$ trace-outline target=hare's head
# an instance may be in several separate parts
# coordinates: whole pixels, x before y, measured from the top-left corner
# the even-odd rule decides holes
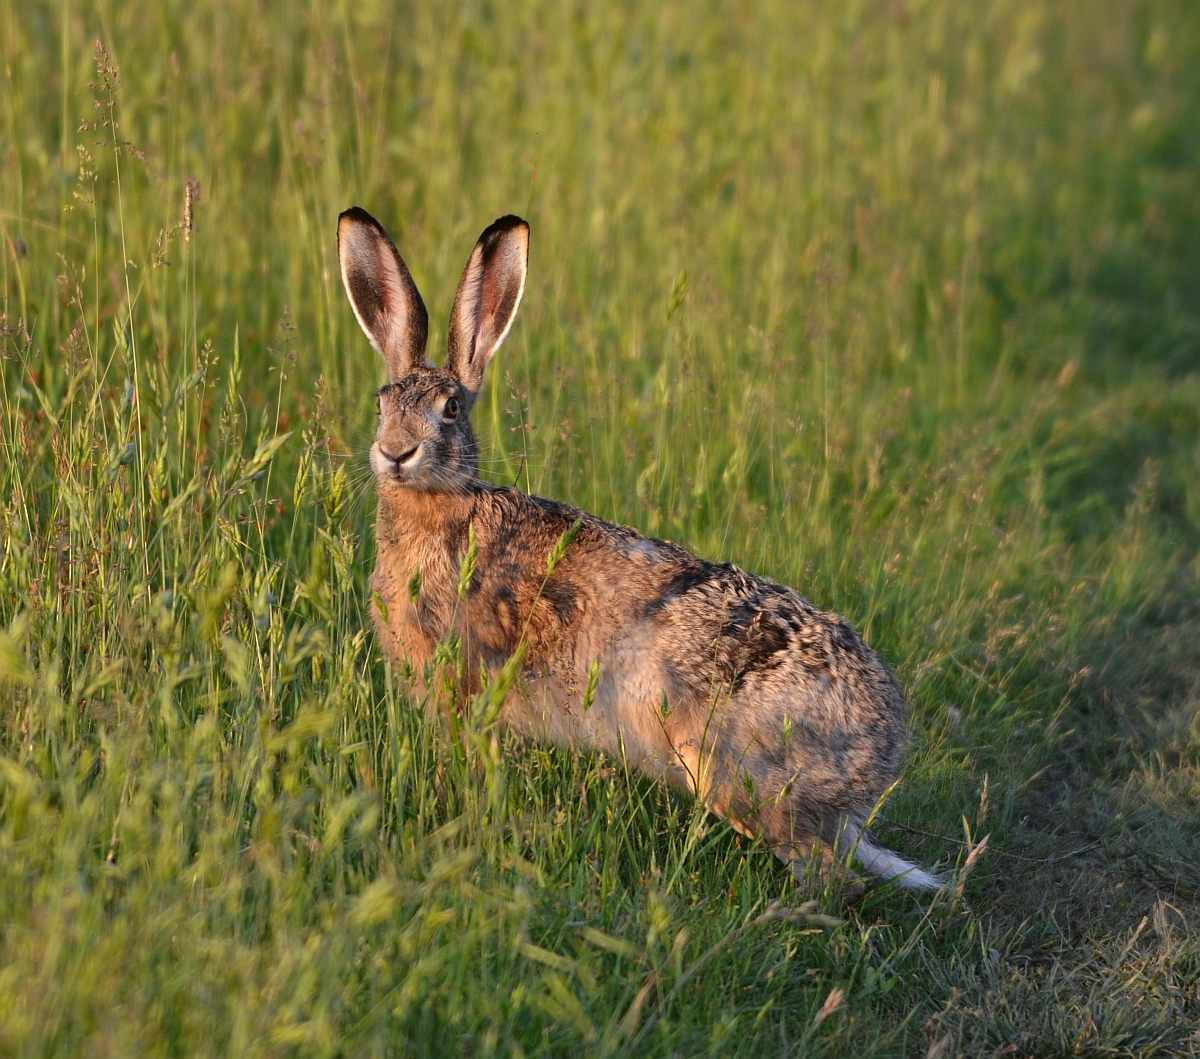
[[[369,459],[377,479],[408,488],[454,491],[478,475],[477,443],[468,418],[487,365],[511,328],[523,291],[527,268],[529,227],[514,215],[498,219],[481,234],[459,283],[448,330],[448,354],[442,369],[431,366],[425,356],[429,320],[422,299],[399,253],[379,223],[357,206],[340,215],[338,234],[340,267],[345,289],[361,327],[386,364],[391,382],[378,391],[379,424]]]

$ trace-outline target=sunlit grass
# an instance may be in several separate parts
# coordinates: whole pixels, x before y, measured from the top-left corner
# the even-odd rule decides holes
[[[1200,508],[1200,19],[1187,3],[724,5],[332,5],[0,3],[0,355],[0,682],[0,1049],[17,1055],[703,1054],[1194,1054],[1197,1045],[1197,566]],[[517,211],[532,223],[531,273],[520,316],[475,411],[486,473],[785,581],[849,617],[895,668],[913,699],[912,752],[876,830],[913,860],[954,871],[986,834],[960,899],[928,905],[882,887],[848,910],[834,881],[809,901],[768,853],[616,761],[522,744],[488,730],[482,703],[458,740],[386,669],[365,614],[374,502],[365,457],[382,370],[344,302],[333,253],[337,213],[357,202],[392,231],[432,312],[431,350],[443,348],[449,300],[474,237],[496,216]]]

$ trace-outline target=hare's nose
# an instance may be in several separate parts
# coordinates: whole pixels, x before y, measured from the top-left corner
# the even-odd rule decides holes
[[[387,459],[398,465],[408,462],[417,452],[420,447],[419,444],[398,455],[393,455],[389,453],[381,447],[380,451]]]

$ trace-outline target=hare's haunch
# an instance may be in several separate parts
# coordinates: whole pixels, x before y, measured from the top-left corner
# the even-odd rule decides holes
[[[339,218],[339,258],[344,285],[360,325],[386,363],[391,382],[378,392],[380,421],[370,457],[378,491],[375,621],[387,653],[422,675],[438,641],[455,631],[462,639],[468,681],[503,665],[524,638],[527,648],[522,675],[507,696],[501,722],[533,737],[621,754],[644,771],[687,788],[740,831],[760,838],[799,873],[817,843],[826,851],[852,849],[866,870],[914,889],[937,888],[938,880],[880,845],[861,829],[897,775],[904,749],[906,700],[890,670],[842,617],[820,610],[789,588],[731,565],[705,562],[672,543],[650,539],[557,502],[490,485],[478,477],[478,448],[469,417],[488,363],[512,326],[525,285],[530,228],[519,217],[503,216],[482,233],[463,272],[450,318],[447,360],[439,370],[425,360],[428,314],[406,266],[380,224],[356,207]],[[458,595],[460,564],[473,526],[478,557],[464,605]],[[578,534],[548,580],[545,561],[555,542],[578,521]],[[593,701],[584,710],[589,668],[599,661]],[[419,570],[421,586],[414,605],[408,589]]]

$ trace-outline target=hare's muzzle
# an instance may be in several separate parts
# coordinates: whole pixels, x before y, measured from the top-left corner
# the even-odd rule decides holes
[[[418,443],[405,451],[394,455],[386,450],[376,443],[375,450],[380,458],[375,468],[377,472],[385,474],[394,479],[400,480],[413,470],[420,459],[422,445]]]

